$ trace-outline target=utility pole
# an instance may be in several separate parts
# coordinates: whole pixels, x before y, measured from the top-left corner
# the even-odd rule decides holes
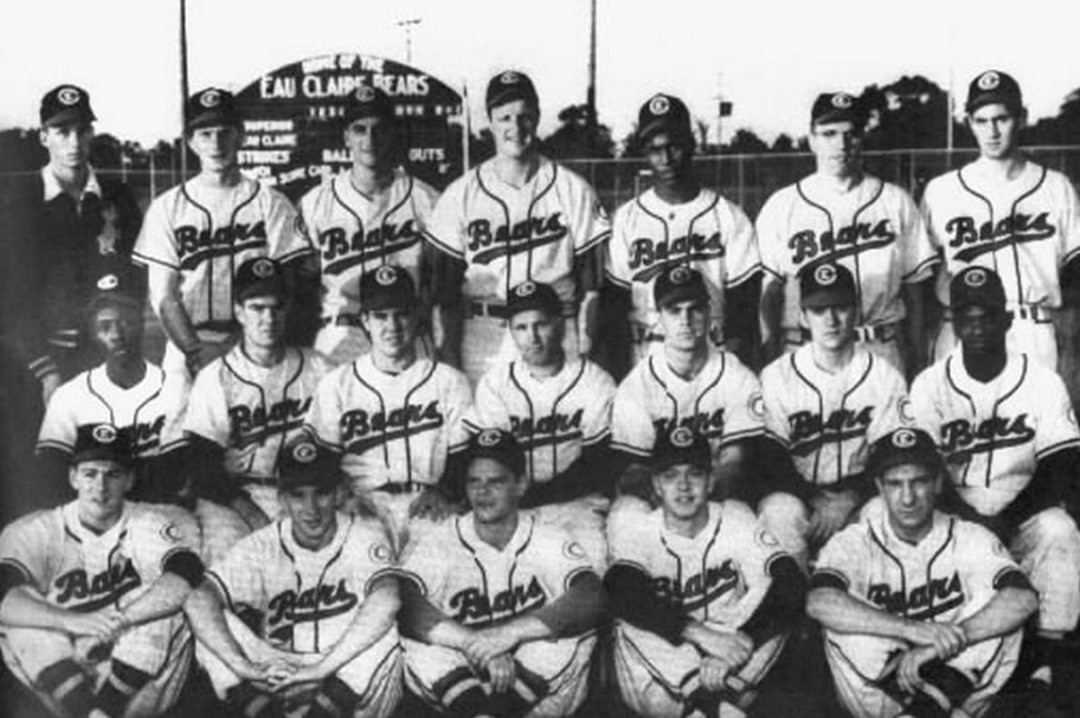
[[[404,19],[397,22],[398,26],[403,28],[405,32],[406,46],[406,64],[411,66],[412,62],[412,42],[411,37],[412,31],[412,27],[418,25],[422,22],[422,18],[412,18],[410,19]]]
[[[590,29],[589,70],[587,93],[587,115],[586,120],[587,142],[587,149],[590,157],[594,157],[596,153],[595,140],[597,132],[596,85],[597,18],[597,0],[591,0]]]
[[[187,130],[184,109],[189,94],[188,71],[188,54],[186,24],[187,15],[186,10],[186,0],[180,0],[180,82],[181,100],[180,104],[181,116],[182,138],[180,145],[180,156],[181,182],[186,181],[187,177],[187,148],[183,138],[186,138]]]

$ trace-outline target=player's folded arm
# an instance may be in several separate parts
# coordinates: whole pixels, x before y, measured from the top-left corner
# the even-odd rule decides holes
[[[398,626],[402,636],[423,642],[460,649],[460,638],[467,629],[444,613],[429,600],[423,580],[415,574],[407,571],[398,570],[401,607],[398,613]]]
[[[564,471],[546,482],[531,484],[521,504],[523,508],[527,508],[568,502],[578,498],[596,493],[609,496],[613,493],[613,477],[611,466],[610,450],[605,442],[598,445],[582,447],[581,456]]]
[[[184,473],[189,477],[196,496],[227,507],[233,500],[246,494],[237,481],[232,480],[224,470],[225,448],[213,441],[193,432],[186,432],[187,441],[183,451]]]
[[[739,629],[751,638],[756,646],[779,634],[792,629],[803,614],[807,595],[807,579],[793,558],[786,554],[780,553],[772,557],[768,562],[766,570],[771,580],[768,590],[750,618]]]
[[[1000,514],[998,518],[1008,527],[1015,528],[1032,516],[1046,509],[1062,505],[1074,520],[1080,521],[1080,448],[1070,442],[1044,452],[1038,457],[1034,473],[1029,483]]]
[[[0,609],[2,609],[6,596],[14,589],[23,586],[34,586],[34,581],[29,572],[26,568],[10,559],[6,559],[0,563]]]
[[[789,453],[773,434],[767,432],[752,436],[738,440],[744,450],[744,475],[735,487],[736,493],[734,497],[753,505],[769,494],[779,492],[790,493],[806,503],[813,495],[814,487],[799,476]]]
[[[576,572],[567,579],[567,590],[551,603],[536,610],[534,616],[545,625],[550,633],[550,637],[558,638],[579,635],[595,628],[602,618],[604,609],[604,587],[599,577],[592,570],[586,569]]]
[[[682,634],[689,622],[676,602],[658,594],[648,573],[639,565],[616,561],[607,571],[604,578],[609,610],[613,617],[623,620],[636,627],[659,636],[670,643],[677,644],[682,641]]]

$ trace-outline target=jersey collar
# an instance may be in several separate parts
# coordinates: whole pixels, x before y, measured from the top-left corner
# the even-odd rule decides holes
[[[48,203],[63,193],[63,189],[55,175],[50,171],[48,165],[41,168],[41,174],[44,187],[43,198],[44,202]],[[92,167],[89,167],[86,183],[83,188],[79,198],[80,201],[88,195],[102,196],[102,191],[95,172]]]
[[[130,502],[125,501],[120,517],[110,529],[101,534],[96,533],[85,526],[79,518],[79,501],[77,499],[64,505],[61,509],[65,527],[65,531],[81,543],[91,543],[103,541],[112,543],[126,528],[127,521],[131,509]]]
[[[972,378],[967,372],[962,355],[962,345],[958,343],[947,359],[947,377],[957,389],[969,396],[975,396],[984,395],[988,386],[1002,387],[996,392],[997,398],[1009,393],[1008,388],[1016,386],[1023,379],[1024,369],[1023,356],[1007,350],[1006,362],[1000,374],[988,383],[984,384]]]
[[[471,511],[456,519],[460,538],[472,552],[488,552],[498,554],[514,554],[519,552],[531,541],[534,529],[535,517],[531,512],[519,511],[519,518],[518,525],[512,538],[502,550],[497,549],[481,539],[476,532],[475,525],[474,513]]]
[[[317,557],[331,556],[339,551],[350,533],[354,520],[354,516],[338,511],[337,516],[337,531],[331,542],[321,549],[314,551],[301,547],[294,539],[292,529],[292,519],[287,516],[280,519],[278,526],[279,539],[286,552],[292,556],[303,555]]]

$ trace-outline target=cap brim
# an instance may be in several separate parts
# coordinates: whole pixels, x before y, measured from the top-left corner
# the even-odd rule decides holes
[[[489,112],[494,108],[504,105],[517,100],[524,100],[534,105],[538,104],[538,99],[534,93],[520,87],[515,87],[502,90],[491,98],[486,101],[486,107]]]
[[[670,292],[665,296],[659,299],[656,303],[658,307],[668,306],[672,304],[684,301],[694,300],[708,303],[710,299],[707,292],[703,292],[700,288],[686,287],[688,288],[679,288]]]
[[[475,447],[468,452],[468,460],[470,461],[483,458],[490,459],[498,462],[510,470],[517,475],[524,474],[524,456],[516,458],[508,452],[499,450],[495,448]]]
[[[662,117],[653,120],[638,130],[638,137],[639,141],[644,142],[659,132],[665,132],[676,135],[683,136],[692,136],[692,130],[674,118]]]
[[[832,306],[853,306],[855,301],[854,295],[842,290],[820,290],[800,297],[800,306],[804,308],[822,308]]]
[[[113,461],[124,466],[131,466],[134,462],[134,457],[125,452],[119,452],[113,449],[103,448],[94,448],[92,449],[86,449],[73,454],[70,461],[73,466],[83,462],[97,460],[104,460]]]
[[[845,109],[833,109],[813,119],[813,125],[836,123],[841,122],[851,122],[860,127],[863,121],[859,113],[855,110],[850,108]]]
[[[202,113],[186,121],[188,130],[214,126],[238,126],[240,123],[240,118],[236,114],[217,110]]]
[[[694,466],[708,470],[711,469],[711,457],[689,453],[675,453],[654,458],[650,465],[652,472],[657,473],[665,470],[673,466],[682,465],[687,465]]]
[[[1018,98],[1010,94],[990,91],[978,95],[965,104],[965,111],[970,114],[980,108],[990,104],[1001,104],[1015,108],[1020,106],[1021,104]]]
[[[943,459],[936,451],[920,449],[913,450],[899,450],[888,456],[880,459],[866,467],[866,474],[871,477],[877,477],[889,469],[904,465],[913,465],[929,467],[945,472],[945,464]]]
[[[87,111],[74,107],[57,112],[42,123],[42,127],[54,127],[74,122],[83,122],[90,123],[97,119],[92,111]]]

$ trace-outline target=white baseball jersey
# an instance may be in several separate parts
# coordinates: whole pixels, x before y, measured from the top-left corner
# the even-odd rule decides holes
[[[575,172],[542,157],[536,174],[521,188],[510,187],[496,176],[493,158],[450,184],[438,201],[425,236],[439,249],[467,263],[462,294],[473,300],[504,302],[511,288],[527,280],[553,285],[561,300],[568,302],[576,299],[576,285],[573,271],[575,259],[608,239],[610,235],[609,221],[591,186]]]
[[[938,256],[930,242],[921,216],[911,197],[900,187],[867,175],[851,190],[840,193],[815,174],[774,193],[765,203],[756,221],[756,227],[762,264],[767,273],[787,283],[782,327],[790,330],[800,328],[798,274],[823,262],[839,263],[849,269],[855,278],[858,295],[858,325],[887,325],[905,318],[905,309],[901,295],[901,284],[918,282],[930,277]]]
[[[715,459],[721,447],[731,442],[761,434],[764,430],[764,416],[762,395],[757,377],[730,352],[719,351],[712,354],[697,375],[688,381],[671,371],[661,351],[638,363],[617,388],[612,411],[612,448],[646,459],[652,454],[658,432],[669,433],[677,426],[687,426],[708,438]]]
[[[813,346],[808,344],[775,360],[762,371],[761,380],[767,431],[789,451],[798,472],[809,483],[826,486],[861,473],[865,465],[869,445],[889,431],[906,424],[907,384],[900,374],[889,362],[857,346],[851,362],[840,372],[833,374],[819,368],[813,358]]]
[[[32,513],[10,524],[0,535],[0,562],[16,569],[31,587],[42,595],[49,603],[69,611],[88,613],[110,606],[125,607],[146,591],[164,572],[164,564],[175,553],[185,551],[198,554],[200,540],[197,526],[190,516],[178,509],[126,501],[121,517],[113,527],[99,535],[83,525],[78,516],[78,500],[61,506]]]
[[[1063,174],[1028,161],[1018,176],[1006,182],[988,172],[983,163],[977,161],[933,179],[926,187],[922,203],[932,241],[944,255],[946,272],[938,287],[939,298],[946,307],[949,303],[947,279],[971,264],[994,269],[1001,278],[1009,304],[1040,305],[1060,308],[1062,301],[1058,270],[1080,253],[1080,207],[1075,189]]]
[[[959,345],[950,355],[923,371],[911,385],[911,407],[916,424],[936,439],[949,467],[952,481],[960,497],[982,515],[993,516],[1006,508],[1029,483],[1039,460],[1059,450],[1080,446],[1080,432],[1064,383],[1057,373],[1025,354],[1010,353],[1003,371],[993,380],[984,384],[967,374]]]
[[[410,549],[399,571],[416,582],[425,597],[437,608],[456,622],[471,628],[482,628],[544,607],[563,595],[577,576],[593,571],[583,548],[564,531],[552,525],[541,523],[532,514],[520,513],[517,530],[506,546],[499,550],[480,539],[476,532],[473,512],[439,524],[433,531],[425,533],[415,549]]]
[[[535,378],[521,359],[497,365],[483,376],[477,387],[475,401],[465,419],[467,428],[475,434],[486,428],[500,428],[512,432],[526,454],[526,471],[532,481],[544,483],[568,469],[581,455],[582,448],[599,444],[610,437],[611,407],[615,392],[615,383],[608,373],[588,359],[568,359],[558,374],[544,378]]]
[[[653,281],[673,264],[684,264],[701,272],[710,294],[713,317],[724,317],[724,290],[738,285],[757,274],[761,268],[754,228],[743,210],[711,189],[702,188],[693,200],[678,205],[663,201],[652,188],[619,207],[613,218],[611,240],[608,244],[605,274],[613,283],[632,292],[631,320],[652,327],[656,322],[656,309],[653,297]]]
[[[322,284],[322,310],[324,318],[360,312],[359,281],[362,274],[385,264],[400,266],[408,271],[419,288],[421,281],[421,238],[437,199],[437,191],[398,168],[388,188],[371,197],[355,188],[348,171],[337,174],[309,191],[301,200],[300,208],[306,227],[320,257]]]
[[[472,400],[471,391],[463,374],[450,366],[420,358],[398,375],[377,370],[369,353],[328,373],[319,384],[306,421],[316,440],[333,450],[344,453],[341,466],[357,492],[375,489],[387,483],[407,483],[436,484],[444,472],[448,453],[463,449],[469,440],[462,418]]]
[[[194,382],[184,422],[184,431],[212,441],[225,449],[225,470],[232,476],[270,478],[278,476],[277,463],[281,449],[288,441],[301,433],[304,419],[311,405],[318,383],[330,368],[324,357],[309,349],[287,348],[283,361],[272,367],[262,367],[248,359],[239,345],[215,360],[201,370]]]
[[[267,256],[284,263],[313,251],[297,212],[285,196],[248,178],[242,178],[236,186],[228,189],[206,188],[196,178],[161,194],[150,205],[133,252],[133,258],[145,264],[153,263],[179,272],[182,305],[195,326],[209,322],[227,322],[233,318],[232,278],[240,264],[254,257]]]
[[[298,545],[293,537],[291,518],[282,518],[244,537],[206,574],[216,583],[230,610],[242,618],[249,615],[258,615],[257,634],[279,649],[300,653],[325,652],[333,646],[350,626],[375,582],[390,573],[392,562],[391,549],[377,523],[369,523],[357,517],[339,513],[337,533],[328,545],[314,552]]]

